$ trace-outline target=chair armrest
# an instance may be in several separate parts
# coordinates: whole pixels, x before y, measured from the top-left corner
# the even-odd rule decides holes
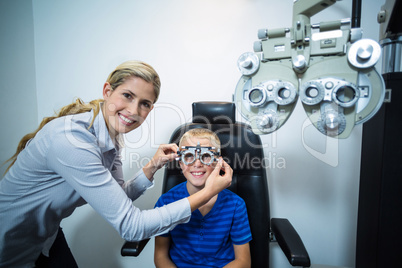
[[[291,223],[287,219],[275,218],[271,218],[271,228],[279,245],[286,256],[289,262],[292,266],[296,266],[309,267],[311,265],[309,256],[301,239],[297,232],[293,227]]]
[[[150,238],[144,240],[136,242],[130,242],[126,241],[122,247],[121,250],[121,255],[124,256],[132,256],[137,257],[142,251],[150,239]]]

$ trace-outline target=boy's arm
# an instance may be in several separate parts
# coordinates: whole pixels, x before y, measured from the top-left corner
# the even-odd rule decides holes
[[[233,245],[234,247],[235,259],[231,262],[227,264],[224,268],[238,267],[245,268],[250,268],[251,266],[251,259],[250,252],[249,243],[245,243],[247,244],[237,245]]]
[[[154,261],[156,268],[176,268],[176,266],[171,260],[169,255],[170,241],[170,237],[157,236],[156,238],[155,236],[155,246]]]

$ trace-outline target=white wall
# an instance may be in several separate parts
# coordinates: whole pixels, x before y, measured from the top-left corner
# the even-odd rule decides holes
[[[172,131],[179,125],[191,119],[191,102],[205,100],[230,101],[240,75],[236,67],[237,58],[244,52],[252,50],[253,42],[257,40],[257,29],[291,27],[292,1],[258,0],[151,0],[85,0],[62,0],[56,1],[32,0],[34,37],[34,51],[25,56],[30,63],[35,58],[35,68],[30,67],[30,72],[36,73],[37,117],[28,121],[38,121],[79,96],[86,101],[101,97],[102,86],[108,74],[115,66],[128,59],[141,59],[153,65],[161,76],[162,90],[158,103],[143,127],[127,135],[127,147],[125,153],[125,174],[129,177],[137,171],[145,160],[153,156],[158,144],[167,142]],[[267,170],[269,180],[271,203],[271,217],[284,217],[289,219],[302,237],[313,263],[354,267],[360,160],[361,126],[356,127],[350,137],[344,140],[328,139],[313,128],[303,129],[302,125],[307,118],[302,108],[299,104],[287,123],[274,134],[262,136],[263,141],[267,146],[264,152],[271,162],[271,169]],[[61,224],[80,267],[153,267],[153,243],[149,244],[139,258],[120,257],[120,248],[124,242],[109,225],[88,206],[83,206]],[[363,4],[362,26],[365,31],[363,37],[377,39],[378,31],[376,15],[384,1],[365,0]],[[312,23],[350,17],[352,0],[344,0],[312,18]],[[156,176],[156,186],[134,203],[142,209],[152,208],[160,193],[162,174],[161,170]],[[290,267],[278,246],[273,244],[271,248],[271,267]],[[2,148],[16,147],[7,141],[8,135],[1,139]],[[16,105],[3,100],[2,112],[10,109]],[[0,63],[3,70],[13,64],[12,58]],[[17,37],[24,33],[15,25],[10,24]],[[33,84],[30,77],[20,77],[25,83]],[[27,106],[22,112],[33,114],[31,107]],[[17,0],[25,6],[30,6],[30,1]],[[29,94],[34,94],[35,86],[31,86]],[[15,83],[10,76],[2,79]],[[7,121],[2,125],[13,126],[12,122]],[[311,150],[322,154],[313,156]],[[10,8],[9,13],[13,14],[17,11]],[[13,96],[6,95],[7,100],[12,100]],[[16,22],[15,15],[9,19]],[[285,162],[285,167],[276,164]],[[6,91],[2,84],[1,92]]]
[[[2,127],[0,133],[0,177],[1,179],[9,163],[3,165],[15,152],[20,139],[26,134],[35,130],[38,126],[37,117],[37,104],[35,78],[35,65],[33,19],[32,1],[22,0],[4,0],[0,2],[0,91],[1,95],[0,100],[0,124]]]

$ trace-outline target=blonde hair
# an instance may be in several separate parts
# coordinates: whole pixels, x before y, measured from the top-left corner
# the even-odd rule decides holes
[[[109,82],[113,90],[125,82],[127,78],[134,77],[138,77],[144,80],[149,83],[152,83],[154,88],[155,97],[154,104],[159,97],[161,84],[159,76],[155,70],[148,64],[140,61],[127,61],[117,66],[115,70],[111,73],[107,79],[107,82]]]
[[[109,75],[107,79],[113,90],[126,81],[129,77],[137,77],[141,78],[147,82],[153,84],[155,95],[154,103],[157,101],[160,91],[161,84],[159,76],[153,68],[146,63],[139,61],[133,61],[135,60],[125,62],[116,67],[116,69]],[[78,114],[91,111],[92,109],[94,115],[88,129],[91,128],[96,117],[100,111],[100,104],[105,100],[101,99],[94,100],[88,103],[84,103],[81,99],[77,98],[74,102],[61,108],[59,112],[54,116],[44,118],[37,129],[33,132],[25,135],[18,144],[15,154],[4,163],[11,162],[5,172],[6,174],[8,171],[15,162],[19,153],[24,149],[29,140],[35,137],[38,132],[48,123],[53,120],[62,116]]]
[[[220,141],[219,136],[218,138],[217,134],[210,130],[205,128],[196,128],[188,131],[182,136],[179,142],[179,147],[181,147],[183,142],[187,140],[191,140],[191,138],[207,139],[211,141],[212,146],[216,148],[216,150],[220,149],[221,144]]]

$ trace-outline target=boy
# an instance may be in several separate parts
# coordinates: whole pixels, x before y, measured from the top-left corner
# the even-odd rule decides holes
[[[166,268],[171,267],[243,267],[251,267],[251,261],[249,243],[251,236],[245,203],[241,198],[229,190],[225,189],[206,204],[193,212],[188,223],[179,225],[168,233],[155,238],[155,254],[154,259],[156,267]],[[176,186],[161,196],[155,206],[159,207],[195,193],[204,188],[206,180],[214,169],[216,156],[219,155],[220,141],[215,133],[207,129],[198,128],[190,130],[184,134],[179,143],[180,153],[180,166],[187,181]]]

